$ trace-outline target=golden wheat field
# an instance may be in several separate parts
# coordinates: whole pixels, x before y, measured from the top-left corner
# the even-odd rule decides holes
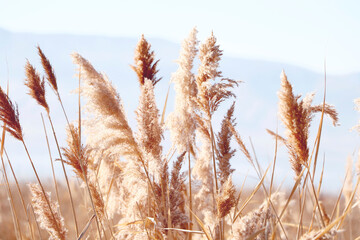
[[[134,97],[138,103],[136,114],[136,128],[131,127],[122,99],[112,82],[103,71],[75,51],[71,56],[78,81],[73,88],[78,97],[76,119],[69,119],[60,88],[61,82],[56,77],[57,70],[39,45],[36,49],[42,69],[36,69],[30,61],[24,61],[25,80],[29,101],[35,101],[42,109],[42,119],[47,142],[42,151],[49,154],[49,178],[40,178],[35,161],[28,146],[31,140],[24,135],[21,114],[15,102],[8,96],[9,86],[0,87],[0,117],[2,121],[0,153],[1,158],[0,213],[0,239],[166,239],[170,240],[181,239],[235,240],[246,239],[301,239],[360,239],[360,210],[359,206],[360,158],[354,167],[348,164],[341,190],[335,195],[322,190],[323,178],[327,173],[319,156],[319,148],[322,143],[322,129],[328,117],[336,128],[339,120],[336,108],[326,101],[326,94],[322,96],[323,101],[317,104],[313,103],[314,93],[301,96],[294,92],[291,80],[286,74],[286,69],[279,71],[278,95],[278,116],[284,130],[268,129],[263,133],[273,137],[274,150],[270,165],[261,165],[249,145],[244,142],[237,125],[237,117],[234,113],[236,101],[236,88],[241,88],[240,82],[226,77],[219,69],[223,52],[214,34],[199,42],[195,27],[183,41],[176,62],[178,68],[171,78],[171,86],[175,91],[175,96],[168,96],[164,103],[156,102],[154,89],[159,81],[164,81],[158,74],[158,60],[148,40],[142,35],[136,46],[132,67],[138,79],[130,83],[139,85],[140,95]],[[33,177],[33,182],[27,182],[17,176],[6,150],[6,143],[8,138],[14,138],[27,154],[27,159],[22,160],[29,168]],[[247,161],[256,174],[256,186],[233,183],[234,168],[229,160],[240,156],[241,161]],[[278,148],[287,149],[287,157],[282,161],[289,161],[293,178],[289,188],[278,183],[282,178],[276,174]],[[54,127],[52,109],[60,106],[65,118],[67,138],[66,145],[61,145],[58,140],[58,127]],[[214,118],[220,107],[227,109],[219,125],[215,126]],[[51,106],[46,99],[50,95],[55,95],[60,105]],[[174,112],[167,111],[167,98],[174,97]],[[56,176],[54,168],[60,168],[65,181]],[[56,152],[50,151],[50,139],[55,141]],[[356,105],[360,110],[360,100],[354,100]],[[309,140],[310,135],[315,136],[315,143]],[[167,150],[163,147],[165,143],[171,147]],[[46,129],[45,123],[52,127]],[[360,126],[354,126],[355,132]]]

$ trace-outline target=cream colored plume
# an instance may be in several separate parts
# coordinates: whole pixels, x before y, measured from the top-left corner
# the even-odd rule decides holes
[[[40,184],[28,184],[32,195],[32,203],[36,216],[41,228],[45,229],[50,235],[49,239],[55,239],[53,240],[59,239],[63,240],[67,238],[66,237],[67,230],[65,227],[64,220],[59,211],[59,206],[57,202],[51,201],[50,194],[45,197],[39,185]],[[51,208],[50,210],[47,202],[46,197],[50,203]]]
[[[138,157],[139,153],[137,144],[136,143],[131,129],[126,118],[124,109],[120,97],[111,83],[105,75],[96,71],[90,63],[80,55],[76,53],[72,55],[74,63],[78,65],[81,70],[81,74],[83,78],[82,94],[87,98],[86,108],[91,118],[86,123],[87,142],[92,148],[104,150],[107,153],[115,154],[119,156],[124,156],[125,158]]]
[[[160,125],[159,118],[159,111],[156,105],[154,93],[154,87],[152,81],[148,79],[144,79],[144,84],[140,86],[141,90],[141,94],[139,100],[139,105],[136,111],[138,127],[138,131],[136,135],[136,139],[143,154],[148,170],[151,174],[155,176],[155,179],[158,179],[160,175],[160,171],[162,164],[162,148],[161,144],[162,136],[162,129]]]
[[[200,186],[196,189],[195,187],[194,202],[194,206],[196,206],[195,212],[204,222],[212,231],[217,223],[217,221],[215,209],[214,186],[212,158],[211,140],[208,135],[203,132],[198,130],[197,135],[201,143],[201,145],[198,154],[197,153],[195,164],[192,171],[195,181],[199,181],[198,182]]]
[[[137,204],[141,204],[146,201],[147,189],[147,183],[143,168],[144,164],[141,152],[126,118],[124,109],[121,100],[114,87],[105,75],[97,72],[89,62],[77,53],[73,54],[73,62],[78,65],[81,70],[83,84],[81,93],[87,98],[86,109],[89,117],[85,124],[85,130],[87,134],[87,144],[95,151],[101,151],[106,155],[112,155],[110,164],[119,165],[120,156],[127,160],[123,167],[121,175],[116,175],[112,181],[121,182],[118,196],[114,199],[121,199],[124,204],[118,204],[119,210],[115,211],[123,214],[122,221],[133,220],[139,213],[133,209],[137,209]],[[100,173],[99,178],[103,177],[108,178]],[[123,175],[127,177],[122,178]]]
[[[196,27],[194,28],[186,39],[182,42],[182,46],[179,58],[177,62],[179,66],[176,72],[172,75],[171,79],[175,86],[175,90],[176,94],[175,99],[175,110],[168,116],[166,124],[170,131],[173,144],[176,146],[178,153],[181,153],[185,151],[189,151],[194,144],[194,134],[196,127],[194,116],[194,106],[193,97],[196,96],[196,87],[194,74],[192,73],[193,63],[195,57],[197,53],[197,49],[196,49],[198,42],[196,37],[197,33]]]

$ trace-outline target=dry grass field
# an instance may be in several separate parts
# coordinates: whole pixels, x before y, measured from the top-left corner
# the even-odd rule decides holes
[[[274,151],[273,160],[269,166],[261,166],[249,147],[244,143],[238,130],[234,110],[236,101],[235,88],[240,87],[239,82],[225,77],[219,69],[222,52],[213,33],[201,43],[197,39],[197,30],[193,29],[183,42],[177,62],[178,68],[170,80],[175,89],[175,111],[166,113],[166,103],[160,106],[155,100],[154,89],[159,81],[163,81],[158,75],[158,62],[149,42],[142,35],[135,50],[134,62],[132,67],[139,81],[127,84],[139,84],[140,96],[136,97],[139,103],[136,112],[137,129],[131,128],[121,99],[114,86],[103,72],[78,53],[73,53],[71,57],[77,67],[78,85],[74,86],[79,97],[79,113],[77,119],[68,119],[56,77],[56,70],[39,46],[37,50],[43,69],[38,71],[29,61],[24,62],[29,97],[43,107],[43,121],[50,123],[51,129],[44,129],[47,137],[55,140],[57,151],[51,154],[52,178],[40,179],[27,144],[30,140],[24,136],[17,106],[8,96],[6,87],[0,89],[0,118],[3,122],[0,152],[2,163],[2,173],[0,193],[0,239],[215,239],[302,239],[360,239],[358,196],[357,189],[360,182],[360,159],[355,167],[349,163],[342,190],[336,195],[329,195],[321,188],[322,178],[326,173],[318,156],[324,118],[330,118],[335,126],[339,123],[336,108],[327,102],[325,94],[322,102],[313,104],[314,93],[299,97],[293,90],[291,81],[281,69],[278,95],[279,107],[278,115],[286,132],[269,129],[263,134],[270,134],[274,140]],[[27,163],[34,175],[33,183],[25,183],[15,175],[6,152],[6,137],[14,137],[28,154]],[[232,180],[233,168],[229,160],[235,157],[235,152],[251,165],[256,173],[257,183],[256,187],[250,187],[245,183],[236,187]],[[56,94],[67,121],[67,146],[60,146],[53,125],[51,108],[46,99],[47,94]],[[286,148],[293,176],[293,181],[290,188],[275,184],[278,148]],[[220,107],[228,109],[219,126],[213,126],[213,120]],[[60,167],[65,181],[61,181],[54,176],[54,167]],[[317,132],[310,132],[310,124],[317,127]],[[165,151],[164,141],[168,141],[171,148]],[[308,141],[310,135],[316,136],[315,142]],[[312,121],[315,115],[320,116],[320,121]],[[43,152],[48,152],[49,146],[44,146]],[[66,171],[73,170],[76,178]],[[164,138],[166,131],[170,137]]]

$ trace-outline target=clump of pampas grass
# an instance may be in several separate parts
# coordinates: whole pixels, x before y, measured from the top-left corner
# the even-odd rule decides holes
[[[49,60],[38,45],[37,49],[43,69],[43,77],[28,60],[25,65],[25,82],[29,94],[46,112],[53,132],[65,178],[67,180],[64,164],[73,170],[80,184],[71,184],[76,191],[75,205],[72,199],[69,182],[67,181],[69,195],[57,194],[57,203],[50,198],[50,193],[45,191],[26,146],[17,107],[0,87],[0,119],[5,123],[0,146],[0,157],[7,156],[4,140],[5,130],[23,144],[38,182],[30,185],[31,196],[22,196],[21,188],[17,186],[26,212],[34,208],[37,222],[27,218],[32,240],[39,238],[47,231],[51,239],[157,239],[161,240],[194,239],[220,240],[231,239],[294,239],[333,239],[340,236],[341,229],[349,230],[350,234],[343,232],[343,236],[351,236],[357,230],[348,226],[356,219],[348,217],[356,204],[359,178],[354,186],[350,159],[344,186],[329,215],[327,211],[332,203],[322,196],[321,188],[324,171],[321,172],[319,184],[314,180],[316,162],[311,174],[309,134],[314,114],[321,112],[332,119],[335,126],[338,122],[337,112],[334,107],[324,102],[318,105],[313,104],[314,93],[307,94],[304,98],[294,93],[292,85],[283,71],[281,75],[281,86],[279,92],[279,115],[286,131],[283,137],[269,130],[267,131],[277,139],[273,161],[266,169],[262,168],[254,150],[251,155],[237,128],[237,118],[234,89],[240,82],[223,77],[220,64],[223,53],[213,33],[200,44],[195,27],[182,43],[177,69],[169,81],[175,88],[174,112],[166,114],[169,91],[161,112],[155,98],[155,86],[163,83],[159,77],[158,60],[148,40],[142,35],[137,43],[132,68],[140,88],[136,112],[136,126],[132,128],[119,94],[109,78],[78,53],[71,54],[73,61],[77,67],[79,80],[78,96],[79,118],[75,125],[70,123],[61,100],[55,72]],[[295,173],[295,182],[290,192],[282,195],[282,185],[275,190],[276,181],[277,141],[284,143],[289,153],[291,166]],[[67,122],[67,145],[60,149],[50,114],[50,105],[46,99],[46,80],[59,100]],[[250,189],[244,183],[240,190],[232,177],[237,174],[232,164],[234,160],[242,162],[237,152],[242,154],[256,172],[257,185]],[[7,167],[2,160],[3,172],[11,207],[10,212],[16,237],[22,239],[30,235],[25,230],[22,217],[17,210],[7,175]],[[71,200],[74,222],[68,221],[67,202]],[[315,146],[319,148],[322,118]],[[50,141],[47,141],[50,158],[52,164]],[[24,203],[31,198],[31,203],[27,210]],[[54,180],[56,192],[62,188]],[[69,227],[74,225],[75,231],[68,231],[65,226]],[[8,158],[9,166],[15,178],[15,173]],[[4,224],[4,216],[0,214],[0,222]],[[355,102],[360,109],[360,99]],[[37,223],[41,224],[35,232],[35,227]],[[344,205],[341,196],[346,196]],[[218,116],[226,109],[224,116]],[[81,98],[85,99],[83,108]]]
[[[74,63],[78,64],[81,69],[83,80],[82,93],[88,100],[85,107],[90,116],[85,123],[87,138],[87,145],[96,151],[100,151],[104,154],[110,154],[116,158],[105,158],[104,162],[111,170],[113,166],[118,166],[116,157],[117,158],[124,157],[127,161],[121,172],[121,176],[113,176],[117,179],[109,179],[107,186],[112,186],[113,189],[119,188],[119,195],[111,197],[115,198],[107,201],[110,203],[121,200],[127,204],[121,205],[117,205],[115,212],[122,212],[125,217],[121,220],[126,222],[133,221],[134,217],[138,215],[134,209],[137,209],[138,202],[142,202],[146,200],[147,186],[147,182],[145,174],[141,169],[145,166],[139,146],[128,123],[122,103],[120,98],[114,87],[104,74],[98,73],[88,61],[78,54],[73,54]],[[136,192],[132,191],[134,187],[138,190]],[[122,178],[123,174],[127,178]],[[107,176],[99,176],[101,178]],[[103,189],[107,191],[110,189]]]

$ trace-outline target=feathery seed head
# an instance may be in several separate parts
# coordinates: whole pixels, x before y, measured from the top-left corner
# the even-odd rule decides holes
[[[66,238],[67,229],[65,227],[64,220],[59,211],[59,206],[57,202],[51,201],[49,192],[46,197],[38,184],[28,184],[32,195],[32,204],[35,212],[37,216],[37,219],[40,224],[41,228],[45,229],[50,235],[50,239],[54,240],[56,239],[65,240]],[[46,198],[49,200],[51,209],[49,209]],[[50,213],[53,211],[54,215]]]
[[[170,203],[171,219],[171,223],[175,226],[181,226],[189,221],[189,220],[185,212],[185,200],[183,192],[185,188],[184,184],[185,180],[185,176],[181,172],[181,168],[183,164],[186,152],[183,152],[177,159],[173,165],[173,168],[171,172],[170,188],[169,199]]]
[[[153,85],[154,85],[162,79],[155,76],[158,72],[157,67],[159,60],[155,61],[155,55],[154,51],[151,51],[151,46],[145,38],[143,34],[142,34],[141,38],[136,46],[134,59],[135,65],[131,65],[131,67],[135,72],[137,75],[140,85],[144,85],[145,79],[147,79],[151,80]]]
[[[73,167],[73,169],[77,176],[85,182],[87,180],[89,187],[90,193],[93,200],[96,212],[99,218],[102,219],[104,216],[104,204],[99,192],[96,187],[96,185],[93,180],[89,178],[89,168],[91,168],[91,163],[90,154],[91,150],[86,146],[80,145],[80,139],[79,132],[78,128],[71,124],[70,124],[67,130],[68,134],[67,139],[68,148],[62,148],[64,159],[65,157],[64,163],[65,163]]]
[[[34,98],[37,102],[40,105],[45,108],[45,109],[49,114],[49,109],[48,105],[46,101],[45,92],[45,83],[43,78],[42,81],[38,72],[37,73],[35,69],[27,60],[25,67],[25,75],[26,73],[25,85],[29,88],[29,92],[28,94]]]
[[[222,49],[221,51],[219,45],[216,44],[216,39],[214,35],[213,34],[208,38],[207,38],[203,44],[201,44],[199,51],[199,58],[201,62],[200,66],[199,67],[197,80],[198,84],[198,87],[202,83],[207,81],[211,79],[215,79],[217,77],[221,77],[221,71],[217,70],[219,66],[219,62],[221,58],[222,54]]]
[[[73,53],[73,59],[74,63],[80,66],[82,71],[83,81],[82,93],[88,100],[85,107],[91,115],[87,125],[89,134],[87,140],[90,147],[105,151],[106,155],[110,153],[120,156],[135,158],[139,158],[140,151],[134,138],[133,133],[128,123],[122,101],[115,88],[106,76],[96,71],[90,62],[77,53]]]
[[[137,120],[138,126],[138,132],[136,136],[137,141],[139,145],[144,153],[144,155],[147,160],[150,173],[154,174],[157,178],[159,176],[160,172],[162,158],[161,154],[162,152],[161,139],[162,141],[163,132],[162,128],[160,124],[159,115],[159,111],[156,105],[155,97],[154,92],[154,87],[150,79],[145,79],[143,85],[141,85],[141,94],[139,100],[139,105],[136,111]]]
[[[3,90],[0,86],[0,120],[5,124],[6,128],[6,129],[12,136],[21,141],[23,140],[23,137],[22,128],[20,124],[19,118],[19,114],[18,109],[16,104],[14,105],[8,96]]]
[[[218,172],[220,183],[223,185],[230,175],[235,169],[231,169],[230,159],[233,157],[236,151],[235,149],[231,149],[230,143],[233,135],[229,127],[228,122],[229,122],[234,126],[236,125],[235,120],[233,116],[235,105],[235,101],[229,109],[228,109],[227,113],[222,121],[221,126],[221,131],[216,135],[218,149],[217,154],[218,167],[219,171]]]
[[[220,219],[224,217],[229,214],[231,209],[235,206],[236,202],[235,191],[236,193],[236,191],[231,179],[230,175],[228,178],[221,188],[219,193],[218,194],[216,199],[217,207],[217,217]]]
[[[285,74],[282,70],[281,77],[281,88],[278,94],[280,102],[279,103],[279,111],[281,119],[287,130],[286,132],[289,151],[291,156],[290,161],[295,172],[297,176],[301,173],[302,165],[308,161],[309,151],[307,144],[308,137],[308,133],[312,116],[311,111],[307,105],[305,109],[302,101],[298,102],[300,96],[294,96],[292,87]]]
[[[216,45],[216,39],[213,34],[200,46],[199,54],[199,58],[201,62],[198,70],[198,74],[196,78],[197,91],[196,102],[198,106],[206,115],[208,119],[212,117],[210,116],[217,110],[219,106],[222,102],[230,97],[235,97],[235,95],[230,89],[238,85],[238,82],[228,78],[222,78],[218,83],[213,83],[210,81],[222,76],[220,71],[218,71],[219,66],[219,62],[221,58],[222,52],[219,47],[219,45]]]
[[[292,167],[298,177],[302,169],[302,165],[307,163],[309,155],[309,149],[307,145],[311,121],[315,112],[322,112],[322,109],[333,121],[335,127],[338,121],[337,112],[333,106],[328,104],[327,103],[313,106],[312,102],[314,95],[313,93],[308,94],[303,100],[299,100],[301,96],[295,96],[293,93],[293,89],[285,74],[284,69],[281,74],[281,88],[278,93],[279,101],[279,114],[282,121],[286,128],[286,133],[287,139],[285,140],[285,144],[290,154],[290,160]]]
[[[192,74],[193,62],[197,52],[197,46],[198,42],[196,37],[197,31],[195,27],[184,41],[183,40],[179,58],[177,62],[179,66],[176,72],[171,77],[171,81],[174,82],[174,87],[176,92],[175,99],[175,111],[169,114],[166,124],[170,131],[172,141],[176,147],[179,154],[180,153],[186,151],[191,151],[192,146],[194,145],[195,137],[196,122],[194,119],[194,113],[196,105],[193,97],[197,95],[197,89],[193,72]],[[183,126],[180,129],[179,126]]]
[[[56,77],[53,69],[51,65],[49,60],[47,59],[45,55],[42,51],[40,47],[41,46],[37,46],[39,57],[40,55],[42,65],[44,70],[46,74],[46,77],[50,85],[57,94],[58,90],[58,89]]]
[[[67,132],[67,143],[68,147],[66,148],[62,148],[64,158],[64,163],[65,163],[73,167],[74,171],[78,177],[85,181],[87,177],[88,173],[88,166],[90,155],[90,151],[88,147],[81,145],[79,140],[80,138],[78,129],[72,124],[71,123],[68,127]]]

